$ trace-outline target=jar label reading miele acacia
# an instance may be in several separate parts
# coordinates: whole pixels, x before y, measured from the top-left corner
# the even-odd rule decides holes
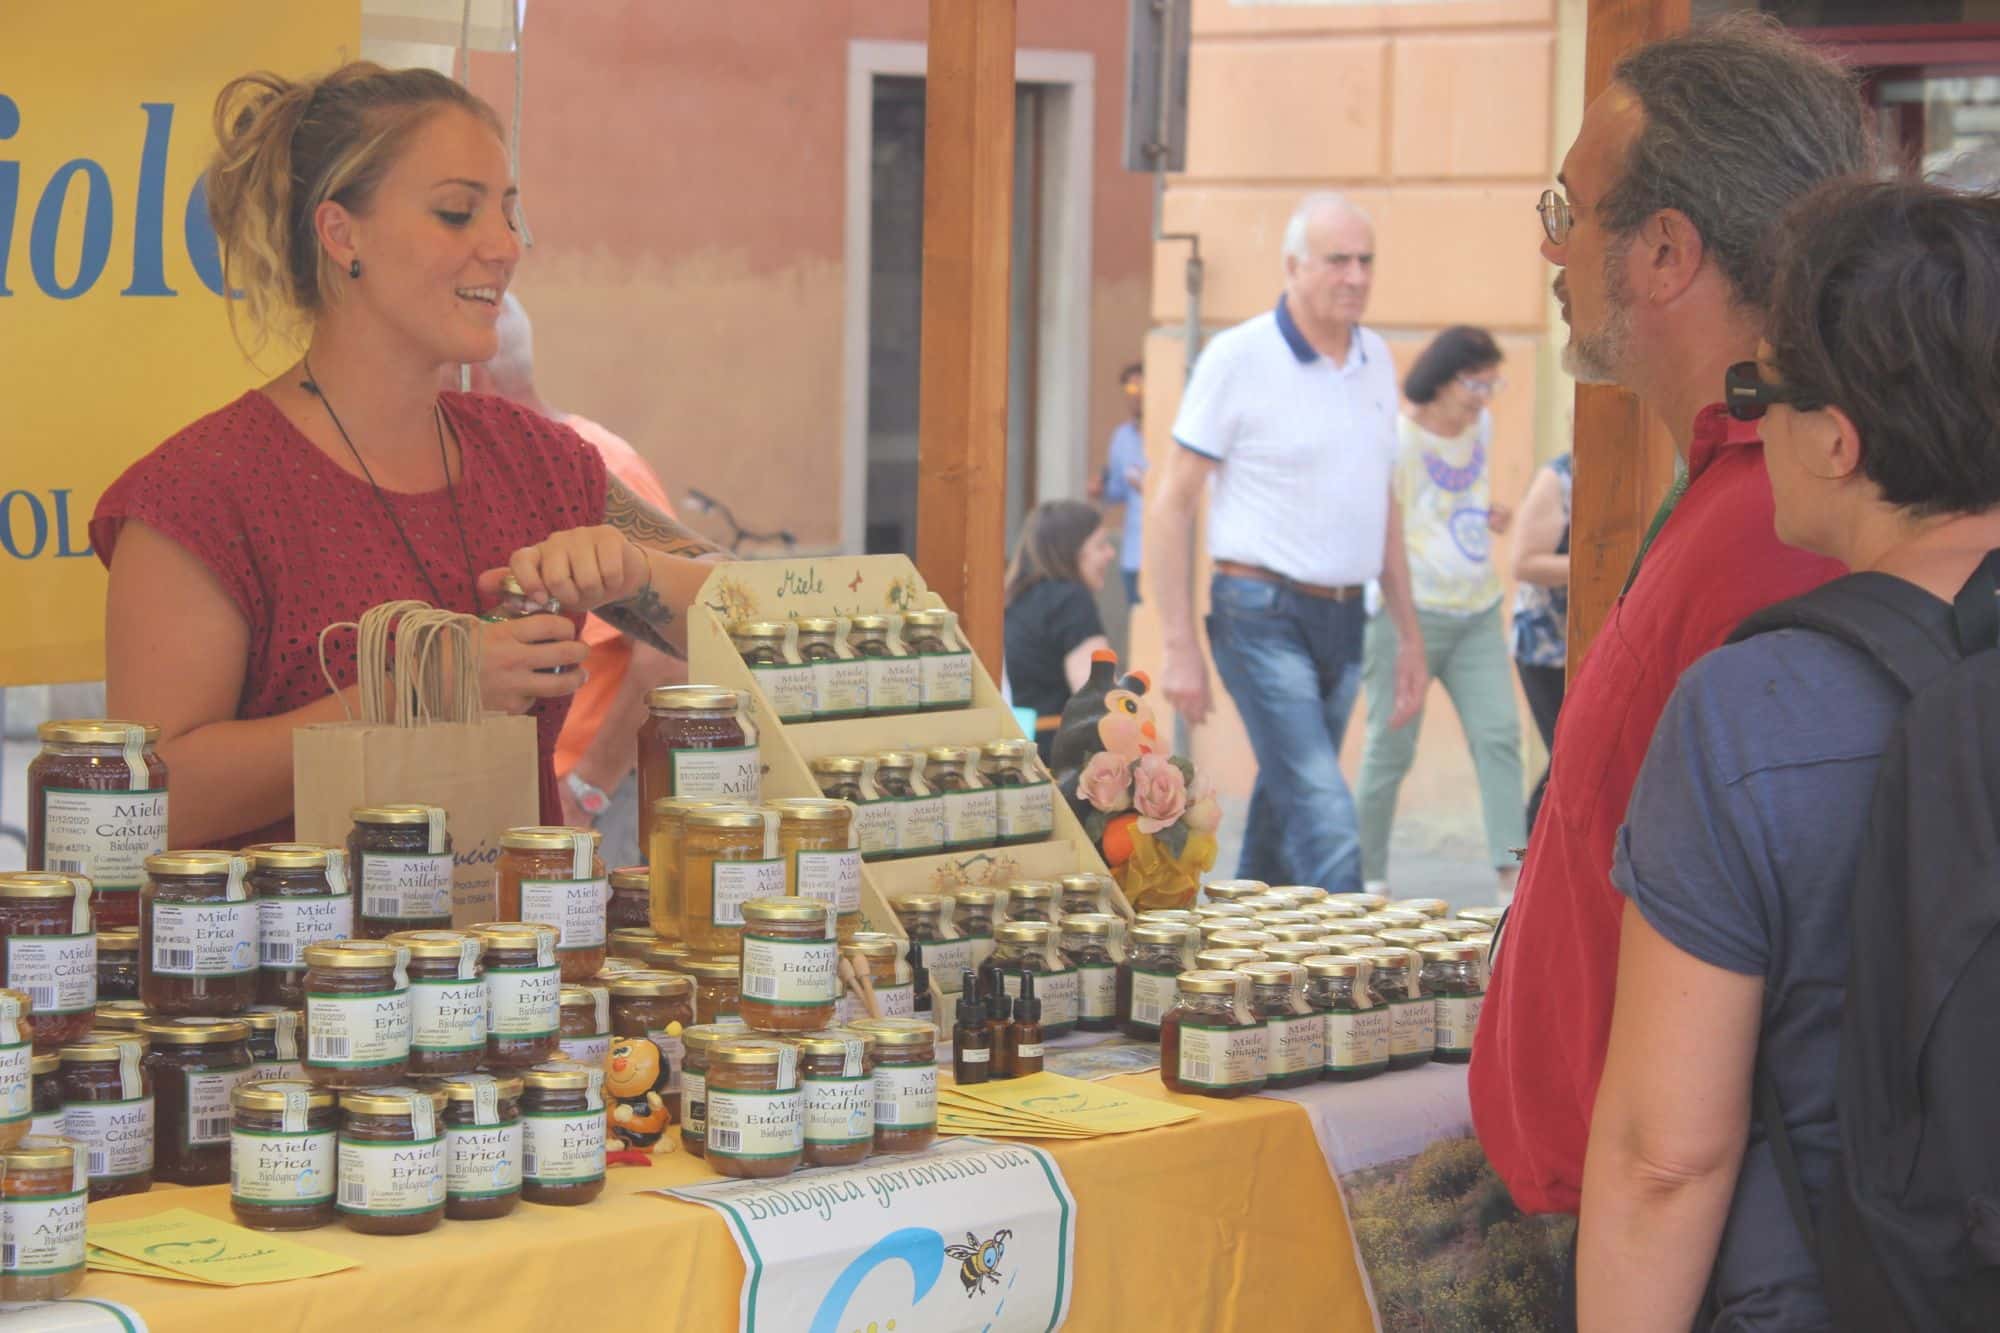
[[[767,1159],[787,1156],[801,1152],[804,1140],[802,1095],[797,1091],[732,1091],[709,1087],[706,1102],[706,1149],[709,1155],[740,1159]]]
[[[1164,1015],[1177,1001],[1177,976],[1173,973],[1153,973],[1134,968],[1132,972],[1132,1022],[1158,1028]]]
[[[486,975],[488,1010],[488,1032],[493,1035],[511,1037],[539,1037],[557,1034],[560,1026],[560,968],[550,967],[529,969],[487,968]]]
[[[351,894],[296,898],[262,898],[257,903],[260,938],[259,957],[262,968],[292,971],[303,966],[304,948],[315,943],[354,937],[354,900]]]
[[[406,988],[383,995],[352,996],[308,993],[306,998],[307,1062],[317,1066],[347,1069],[380,1067],[408,1060],[412,1027],[411,994]]]
[[[1079,1016],[1085,1019],[1113,1019],[1116,1014],[1116,966],[1109,964],[1078,964],[1079,990]]]
[[[1392,1001],[1390,1005],[1390,1053],[1392,1057],[1431,1052],[1435,1045],[1435,1009],[1430,996],[1416,999]]]
[[[837,941],[833,940],[778,940],[754,937],[746,933],[741,942],[741,996],[779,1006],[816,1006],[831,1003],[839,993]]]
[[[1267,1034],[1263,1023],[1251,1027],[1203,1028],[1182,1024],[1179,1029],[1178,1077],[1181,1082],[1210,1089],[1229,1089],[1250,1085],[1267,1077]]]
[[[718,749],[678,749],[670,751],[672,796],[687,799],[731,799],[757,801],[761,793],[761,766],[756,745]]]
[[[716,926],[742,926],[742,904],[756,899],[786,896],[783,858],[773,858],[768,860],[714,861],[711,923]]]
[[[1274,1077],[1309,1071],[1321,1071],[1325,1064],[1325,1024],[1322,1014],[1312,1013],[1290,1017],[1276,1017],[1266,1020],[1269,1039],[1268,1073]]]
[[[101,792],[45,788],[45,869],[89,877],[94,893],[137,891],[145,880],[144,858],[167,850],[168,795],[165,788],[118,792]]]
[[[224,1144],[229,1141],[233,1117],[231,1096],[236,1087],[254,1077],[254,1067],[220,1072],[189,1072],[185,1075],[186,1101],[184,1109],[182,1138],[186,1146],[195,1147]]]
[[[444,1144],[441,1134],[415,1142],[360,1142],[343,1136],[338,1144],[338,1209],[343,1212],[389,1216],[425,1212],[443,1205],[446,1195]]]
[[[447,1193],[454,1199],[499,1197],[519,1192],[523,1178],[523,1122],[518,1118],[489,1126],[446,1126]]]
[[[1435,1050],[1457,1054],[1470,1054],[1484,995],[1453,996],[1439,995],[1435,997]]]
[[[154,1163],[155,1127],[155,1099],[149,1095],[128,1100],[97,1102],[66,1102],[64,1109],[64,1135],[83,1144],[88,1177],[96,1181],[115,1180],[150,1172]]]
[[[37,1016],[76,1013],[94,1008],[97,996],[96,943],[94,934],[72,935],[14,935],[0,942],[5,958],[5,986],[29,994],[32,1013]]]
[[[164,903],[152,902],[152,970],[156,975],[191,977],[221,977],[246,975],[256,971],[258,954],[257,902],[253,900],[207,905]]]
[[[1003,841],[1034,841],[1048,838],[1053,833],[1053,783],[1039,782],[1030,785],[997,787],[997,837]]]
[[[0,1198],[0,1273],[10,1277],[43,1277],[78,1271],[84,1266],[87,1191],[38,1198]]]
[[[870,709],[870,668],[866,659],[833,659],[813,663],[815,703],[814,718],[829,719],[862,716]]]
[[[606,1171],[607,1118],[604,1110],[593,1111],[524,1113],[525,1131],[523,1177],[541,1184],[583,1183],[602,1179]]]
[[[468,980],[444,979],[412,979],[411,991],[411,1049],[429,1052],[459,1052],[478,1049],[484,1046],[488,1025],[488,998],[486,982],[481,977]]]
[[[914,711],[920,708],[922,700],[922,670],[919,658],[890,656],[868,659],[869,712],[880,714]]]
[[[29,1120],[32,1115],[32,1046],[30,1042],[23,1041],[0,1047],[0,1125],[10,1125]]]
[[[816,709],[815,671],[810,665],[788,665],[750,666],[754,679],[781,720],[787,722],[809,721],[814,717]]]
[[[944,817],[944,844],[947,849],[990,844],[997,837],[997,792],[990,787],[963,791],[948,791],[943,795]]]
[[[935,1064],[917,1065],[878,1064],[874,1074],[874,1118],[878,1129],[903,1130],[932,1128],[937,1121],[937,1069]]]
[[[868,1141],[872,1137],[874,1121],[874,1080],[871,1074],[849,1077],[816,1077],[803,1080],[805,1142],[820,1147],[850,1146]]]
[[[365,852],[361,856],[362,871],[361,878],[362,914],[367,918],[394,920],[431,920],[450,917],[452,910],[453,854],[448,852],[414,854]]]
[[[950,653],[921,655],[917,658],[921,671],[921,707],[926,710],[962,706],[970,702],[973,691],[972,655],[968,650]]]
[[[231,1135],[231,1162],[230,1187],[232,1199],[255,1204],[287,1205],[332,1202],[336,1192],[336,1136],[332,1129],[291,1133],[236,1130]]]
[[[603,948],[606,941],[606,906],[609,900],[609,879],[600,877],[586,880],[524,879],[521,883],[522,920],[557,926],[559,930],[558,949],[564,951]]]
[[[1385,1006],[1362,1011],[1330,1011],[1324,1014],[1326,1063],[1324,1068],[1343,1072],[1378,1067],[1386,1063],[1389,1052],[1390,1013]]]
[[[795,853],[798,896],[826,903],[843,915],[861,911],[861,851],[856,848],[830,851],[799,850]]]

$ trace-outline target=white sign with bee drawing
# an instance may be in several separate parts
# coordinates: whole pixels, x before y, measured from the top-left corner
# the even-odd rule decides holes
[[[746,1266],[739,1326],[747,1333],[839,1333],[870,1326],[912,1333],[991,1330],[995,1333],[1045,1333],[1060,1326],[1067,1315],[1073,1280],[1075,1201],[1054,1160],[1036,1147],[971,1138],[950,1138],[921,1154],[877,1157],[857,1166],[810,1170],[772,1181],[734,1180],[657,1192],[715,1209],[725,1217]]]

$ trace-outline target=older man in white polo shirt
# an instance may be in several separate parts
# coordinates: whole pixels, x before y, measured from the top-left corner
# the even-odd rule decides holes
[[[1176,443],[1151,500],[1146,555],[1165,636],[1164,695],[1195,725],[1211,710],[1208,679],[1190,602],[1192,520],[1205,486],[1213,479],[1207,534],[1214,570],[1206,629],[1217,668],[1247,730],[1259,765],[1238,875],[1357,892],[1361,878],[1356,806],[1339,765],[1339,745],[1360,684],[1366,583],[1380,578],[1385,608],[1398,629],[1394,726],[1413,717],[1428,681],[1398,512],[1390,493],[1399,387],[1384,340],[1359,324],[1372,284],[1375,235],[1366,214],[1337,194],[1315,194],[1303,200],[1287,225],[1284,243],[1285,289],[1275,309],[1222,332],[1202,350],[1172,429]]]

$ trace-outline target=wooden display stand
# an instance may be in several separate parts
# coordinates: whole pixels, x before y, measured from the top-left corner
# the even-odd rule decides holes
[[[910,560],[897,554],[719,564],[689,614],[690,681],[741,690],[751,702],[751,719],[757,729],[765,799],[821,796],[808,762],[823,757],[952,744],[968,745],[1023,736],[1017,721],[976,652],[972,658],[973,697],[971,708],[806,722],[782,722],[729,637],[729,626],[747,620],[783,621],[802,617],[895,614],[946,606],[924,584]],[[1019,879],[1049,880],[1076,872],[1108,873],[1100,855],[1059,793],[1053,801],[1054,827],[1051,839],[974,851],[866,862],[862,871],[862,907],[871,927],[902,938],[905,933],[889,904],[915,893],[947,894],[964,885],[1000,887]],[[1114,881],[1111,894],[1116,912],[1129,921],[1134,913]]]

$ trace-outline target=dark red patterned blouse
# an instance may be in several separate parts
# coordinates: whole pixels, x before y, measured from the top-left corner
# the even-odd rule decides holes
[[[101,497],[90,524],[94,549],[108,568],[123,521],[135,518],[183,545],[211,570],[251,627],[250,652],[236,716],[246,719],[286,713],[327,695],[317,656],[318,635],[326,624],[355,621],[368,607],[399,598],[432,601],[432,593],[367,482],[344,471],[301,434],[265,394],[250,390],[226,407],[193,423],[131,466]],[[569,428],[496,396],[445,393],[440,402],[462,448],[462,477],[455,489],[472,566],[469,571],[447,492],[384,493],[451,611],[480,611],[473,581],[480,571],[502,565],[513,551],[566,529],[601,523],[606,508],[606,471],[599,455]],[[567,697],[537,704],[542,820],[562,822],[551,763],[556,738],[570,705]],[[347,629],[328,638],[329,662],[343,688],[355,681],[355,634]],[[231,846],[291,838],[290,818],[222,841]]]

